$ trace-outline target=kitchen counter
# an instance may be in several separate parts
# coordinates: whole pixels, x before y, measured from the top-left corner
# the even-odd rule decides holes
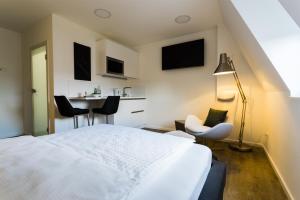
[[[98,97],[88,96],[86,97],[69,97],[69,100],[79,101],[83,101],[98,100],[104,100],[108,97]],[[145,97],[120,97],[120,100],[144,100],[147,98]]]
[[[109,123],[111,124],[122,125],[124,126],[140,128],[145,126],[145,121],[146,101],[147,101],[145,97],[141,96],[132,96],[130,97],[121,97],[121,101],[119,103],[119,107],[117,112],[113,115],[109,116]],[[70,102],[76,104],[76,107],[88,108],[88,109],[99,106],[103,103],[107,97],[104,96],[102,97],[86,96],[88,97],[69,97]],[[96,115],[96,123],[104,123],[103,115]],[[95,105],[98,104],[100,105]]]

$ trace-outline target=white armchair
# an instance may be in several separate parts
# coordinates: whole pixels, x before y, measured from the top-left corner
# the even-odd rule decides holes
[[[233,124],[227,122],[221,123],[213,127],[208,127],[203,125],[204,123],[197,117],[193,115],[188,115],[185,122],[185,126],[186,132],[196,137],[201,137],[205,139],[220,140],[225,138],[228,137],[231,132],[233,128]]]

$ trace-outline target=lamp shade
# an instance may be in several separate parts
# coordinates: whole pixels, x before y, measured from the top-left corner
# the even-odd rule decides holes
[[[219,64],[213,75],[218,75],[231,74],[235,72],[234,69],[233,69],[228,61],[228,58],[226,53],[222,53],[221,55],[220,53],[220,57]]]

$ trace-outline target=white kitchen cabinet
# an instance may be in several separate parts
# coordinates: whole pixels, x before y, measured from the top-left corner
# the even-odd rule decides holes
[[[138,59],[139,61],[138,53],[130,49],[128,51],[124,51],[125,56],[124,71],[126,77],[134,78],[138,78],[139,72],[139,64]]]
[[[138,52],[135,51],[125,46],[115,42],[107,39],[104,39],[96,42],[96,60],[97,74],[100,75],[105,75],[107,74],[106,69],[106,58],[107,56],[113,58],[123,61],[124,61],[124,76],[128,78],[138,78],[139,71]]]
[[[106,42],[105,40],[101,40],[96,42],[96,56],[95,54],[96,60],[96,74],[98,75],[102,75],[106,73]]]
[[[122,125],[132,127],[140,128],[145,126],[145,115],[146,99],[135,99],[133,100],[121,100],[120,103],[118,111],[114,116],[114,124],[118,125]]]

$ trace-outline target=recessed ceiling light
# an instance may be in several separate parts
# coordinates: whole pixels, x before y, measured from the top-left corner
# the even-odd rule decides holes
[[[188,23],[191,19],[192,18],[188,15],[181,15],[177,17],[176,16],[175,21],[176,23],[181,24]]]
[[[111,12],[105,9],[96,9],[94,12],[95,15],[100,18],[105,19],[112,17],[111,16]]]

